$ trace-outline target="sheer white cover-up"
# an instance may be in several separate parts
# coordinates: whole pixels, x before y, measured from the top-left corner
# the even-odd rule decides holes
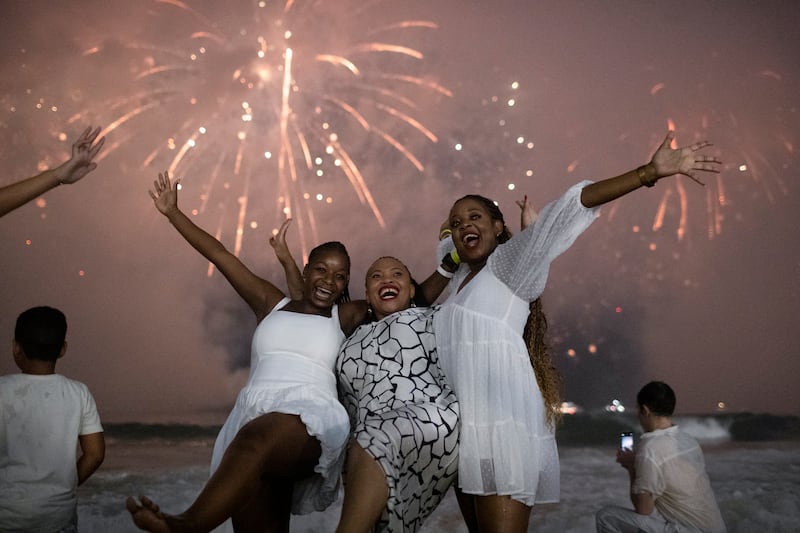
[[[458,292],[459,287],[469,272],[468,266],[462,263],[449,284],[450,294],[435,316],[435,331],[441,365],[459,400],[461,420],[458,485],[465,493],[481,495],[508,495],[525,504],[558,502],[560,483],[558,455],[553,428],[547,425],[544,404],[522,335],[529,312],[529,303],[539,297],[544,289],[551,262],[571,245],[574,241],[596,218],[598,210],[585,208],[580,202],[581,190],[591,182],[582,182],[570,188],[562,197],[546,206],[535,223],[498,246],[488,259],[486,266]]]
[[[249,380],[239,394],[235,405],[217,437],[212,457],[211,472],[215,471],[227,447],[241,427],[262,414],[273,412],[299,415],[309,434],[320,441],[322,452],[313,476],[295,483],[291,513],[302,514],[326,509],[338,496],[340,475],[350,428],[348,415],[338,399],[337,384],[333,369],[340,346],[345,338],[340,326],[337,306],[332,307],[331,318],[280,310],[291,300],[285,298],[257,325],[252,342]]]

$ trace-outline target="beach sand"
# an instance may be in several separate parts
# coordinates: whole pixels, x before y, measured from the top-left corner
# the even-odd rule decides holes
[[[152,497],[169,513],[181,512],[193,501],[207,479],[214,439],[182,440],[177,443],[152,439],[141,440],[109,439],[105,464],[79,489],[79,520],[81,533],[137,532],[124,508],[126,496],[145,494]],[[730,533],[748,533],[752,531],[799,532],[800,508],[795,497],[800,484],[800,445],[796,442],[737,443],[726,442],[705,446],[707,465],[717,499]],[[559,504],[537,505],[533,510],[529,530],[539,533],[589,533],[594,531],[594,513],[605,504],[629,506],[627,474],[615,462],[615,449],[601,447],[562,447],[561,452],[561,500]],[[452,489],[418,533],[467,533]],[[314,533],[334,531],[340,512],[341,499],[323,512],[292,517],[291,533]]]

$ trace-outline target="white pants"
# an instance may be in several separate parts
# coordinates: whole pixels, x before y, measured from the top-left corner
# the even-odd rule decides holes
[[[630,509],[617,506],[607,506],[596,513],[596,528],[598,533],[689,533],[697,530],[667,521],[655,508],[650,515],[641,515]]]

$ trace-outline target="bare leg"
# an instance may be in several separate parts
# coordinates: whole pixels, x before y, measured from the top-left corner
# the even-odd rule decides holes
[[[129,502],[128,507],[137,526],[143,529],[156,532],[210,531],[229,517],[234,517],[243,531],[268,531],[266,524],[286,524],[287,531],[290,512],[289,506],[284,498],[274,505],[261,505],[260,512],[255,511],[254,496],[270,490],[273,483],[291,489],[291,480],[301,479],[312,474],[321,452],[320,443],[308,434],[304,425],[298,416],[279,413],[268,413],[253,420],[241,428],[226,450],[219,465],[195,501],[186,511],[176,516],[165,515],[158,510],[158,506],[151,502],[140,507]]]
[[[293,486],[293,482],[285,480],[266,480],[260,485],[260,489],[248,497],[231,517],[235,533],[289,533],[290,515],[287,510],[291,509]]]
[[[513,499],[509,496],[487,495],[474,497],[474,505],[479,531],[483,533],[526,533],[532,508]]]
[[[467,526],[469,533],[479,533],[479,529],[475,506],[475,502],[476,496],[462,492],[455,481],[455,492],[457,501],[463,517]]]
[[[337,533],[366,533],[370,532],[380,517],[387,503],[388,497],[388,488],[384,471],[376,460],[370,455],[355,441],[351,441],[348,450],[346,464],[345,490],[341,516],[337,529]]]

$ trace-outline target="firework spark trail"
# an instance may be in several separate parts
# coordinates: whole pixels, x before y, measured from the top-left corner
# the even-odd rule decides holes
[[[206,214],[220,184],[237,203],[233,250],[238,255],[242,249],[246,226],[257,227],[249,211],[250,195],[267,185],[275,187],[276,219],[291,216],[295,221],[304,257],[319,235],[313,206],[334,201],[330,193],[308,191],[324,174],[340,172],[347,180],[359,201],[369,210],[382,228],[387,224],[358,162],[361,155],[353,144],[356,127],[365,136],[374,136],[406,159],[417,173],[426,169],[402,133],[406,128],[421,134],[414,142],[439,142],[436,133],[413,114],[418,112],[417,98],[427,95],[435,98],[452,97],[452,92],[435,80],[402,70],[425,59],[418,40],[410,41],[408,32],[438,30],[437,23],[423,19],[383,20],[368,28],[357,23],[358,13],[365,13],[386,0],[355,2],[351,9],[341,5],[326,13],[327,4],[287,0],[274,10],[269,4],[244,2],[227,8],[225,18],[215,17],[188,0],[152,0],[153,9],[146,13],[158,24],[170,23],[172,31],[165,33],[97,36],[84,47],[83,56],[104,69],[109,65],[126,67],[133,91],[125,95],[116,94],[74,113],[69,123],[92,118],[107,124],[101,135],[110,136],[103,158],[136,140],[145,152],[140,160],[143,170],[157,165],[183,181],[185,203],[198,202],[191,215]],[[225,202],[222,196],[215,202],[221,212],[216,233],[220,241],[225,239]],[[164,115],[178,126],[161,139],[157,121]],[[328,18],[338,17],[358,31],[333,30]],[[155,25],[144,24],[142,34]]]

